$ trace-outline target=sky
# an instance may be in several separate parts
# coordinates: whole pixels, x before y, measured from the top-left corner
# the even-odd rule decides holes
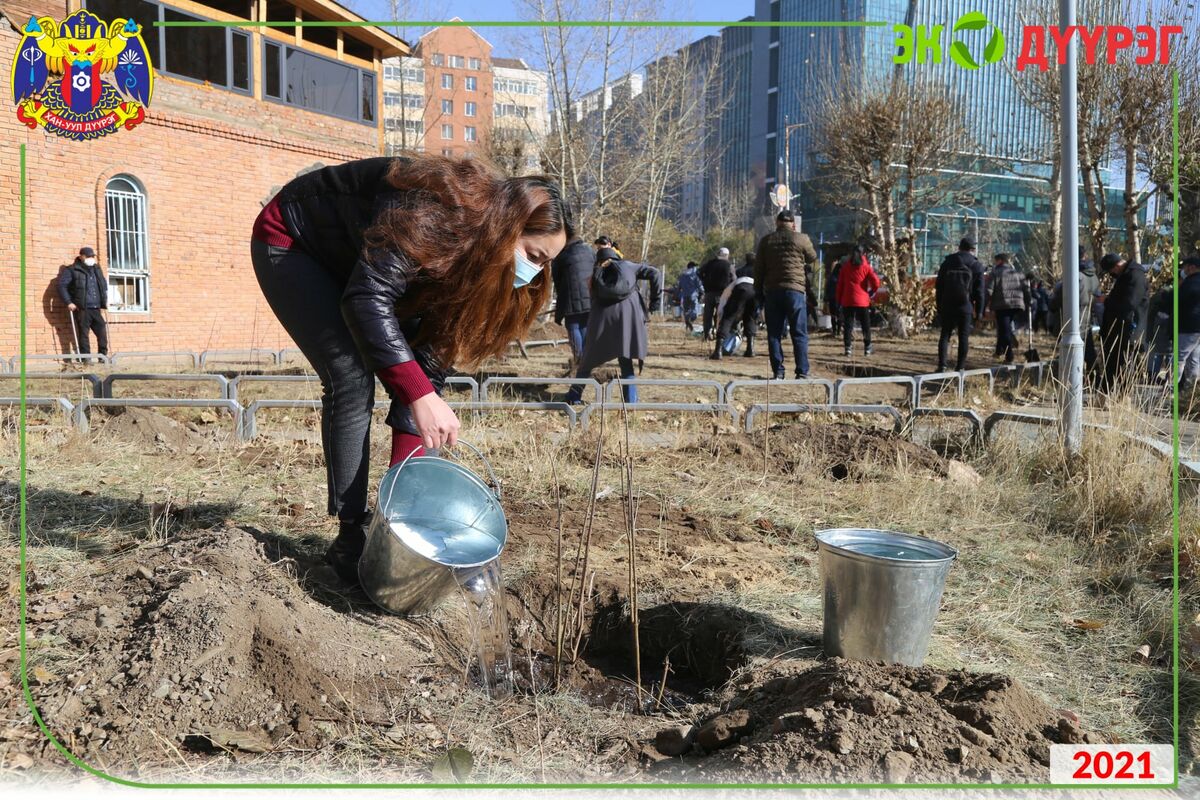
[[[531,18],[524,0],[396,0],[400,5],[411,9],[409,17],[423,20],[460,18],[466,21],[481,20],[518,20]],[[658,3],[660,10],[654,13],[654,19],[676,20],[732,21],[754,14],[754,0],[668,0]],[[522,38],[528,35],[529,29],[479,28],[478,32],[494,45],[493,54],[502,57],[523,57],[533,65],[537,65],[537,50]],[[371,21],[389,20],[392,16],[390,0],[339,0],[344,4]],[[717,27],[698,27],[678,32],[685,41],[692,41],[717,32]],[[400,31],[401,36],[410,39],[419,37],[424,30]]]

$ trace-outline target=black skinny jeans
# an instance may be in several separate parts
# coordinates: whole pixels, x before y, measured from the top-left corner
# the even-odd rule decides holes
[[[842,306],[841,310],[842,316],[842,329],[844,346],[846,350],[852,349],[854,324],[857,318],[863,333],[864,348],[871,348],[871,331],[869,311],[869,307],[856,307]]]
[[[321,435],[327,472],[328,513],[345,522],[360,522],[367,517],[370,429],[375,399],[375,377],[365,365],[342,316],[340,302],[345,286],[328,270],[300,249],[286,249],[252,240],[251,253],[257,279],[271,309],[317,373],[322,383]]]
[[[957,359],[955,370],[964,370],[966,365],[971,327],[972,310],[969,306],[964,308],[943,310],[939,312],[941,329],[938,352],[938,360],[939,370],[944,370],[948,363],[949,342],[952,335],[957,331],[958,341]]]
[[[1027,313],[1022,309],[1002,309],[995,312],[997,336],[995,355],[1004,357],[1007,363],[1014,359],[1015,353],[1019,346],[1016,333],[1016,327],[1018,319],[1024,317]]]

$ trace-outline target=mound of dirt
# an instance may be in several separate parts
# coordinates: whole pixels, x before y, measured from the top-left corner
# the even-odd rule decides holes
[[[153,410],[133,407],[124,408],[103,409],[103,416],[93,411],[94,416],[100,416],[98,427],[104,434],[132,444],[145,446],[153,451],[190,454],[196,452],[204,443],[203,435],[191,427]]]
[[[752,436],[722,435],[688,449],[701,450],[716,458],[732,458],[762,468],[764,447],[774,468],[784,473],[824,474],[834,480],[883,480],[899,469],[929,473],[932,477],[946,478],[948,470],[947,461],[931,448],[916,443],[889,431],[841,422],[821,422],[797,420],[770,427],[765,437],[761,432]]]
[[[809,669],[779,675],[737,694],[715,715],[688,729],[662,731],[659,744],[686,754],[681,759],[660,761],[652,770],[657,777],[730,780],[792,780],[844,782],[1043,781],[1049,778],[1049,746],[1053,743],[1104,743],[1103,737],[1081,730],[1075,722],[1052,710],[1011,678],[1002,675],[906,667],[833,658]]]
[[[188,534],[161,548],[143,548],[99,579],[88,592],[38,600],[29,614],[37,636],[65,638],[81,656],[73,672],[35,671],[34,697],[48,725],[61,740],[95,763],[152,764],[168,761],[174,748],[183,753],[199,751],[284,752],[309,749],[336,742],[351,726],[392,726],[400,699],[416,690],[410,667],[434,647],[420,624],[389,620],[396,628],[367,624],[313,600],[289,573],[290,561],[266,559],[261,543],[243,529]]]

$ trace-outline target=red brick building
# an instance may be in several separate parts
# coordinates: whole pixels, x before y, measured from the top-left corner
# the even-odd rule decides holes
[[[110,282],[110,347],[115,351],[264,347],[275,349],[291,345],[261,296],[249,259],[249,231],[260,208],[281,185],[303,170],[382,153],[382,58],[408,53],[404,42],[375,27],[154,28],[151,21],[195,18],[225,20],[361,20],[331,0],[171,0],[169,7],[144,0],[83,0],[83,5],[106,21],[123,16],[141,23],[155,72],[154,93],[141,126],[79,143],[19,123],[6,85],[0,110],[0,224],[0,280],[8,300],[0,304],[0,357],[15,355],[19,348],[18,146],[27,148],[27,349],[30,354],[73,350],[68,317],[54,287],[59,271],[83,245],[94,246]],[[23,27],[31,15],[62,19],[79,8],[79,1],[0,0],[0,61],[7,77]]]

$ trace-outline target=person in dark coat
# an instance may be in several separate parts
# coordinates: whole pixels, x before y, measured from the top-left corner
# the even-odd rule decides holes
[[[870,307],[875,293],[881,287],[881,282],[866,256],[864,249],[859,245],[839,265],[836,293],[836,301],[843,314],[842,322],[844,353],[847,358],[852,356],[853,329],[856,319],[863,333],[864,355],[872,356],[870,313]]]
[[[723,294],[717,310],[718,328],[714,350],[710,358],[714,360],[721,360],[724,354],[723,347],[740,323],[746,344],[745,357],[754,357],[753,341],[757,330],[757,321],[758,307],[753,278],[748,276],[742,276],[729,286]]]
[[[743,265],[736,270],[736,278],[753,278],[755,263],[755,252],[746,253]]]
[[[995,315],[997,334],[995,357],[1003,357],[1005,364],[1013,363],[1019,345],[1016,333],[1018,320],[1028,317],[1031,294],[1027,278],[1011,265],[1009,253],[1000,253],[995,256],[989,284],[990,291],[989,306]]]
[[[756,254],[754,281],[761,304],[765,304],[769,355],[773,379],[783,379],[785,375],[782,340],[785,329],[789,330],[794,351],[795,369],[794,378],[808,378],[808,299],[806,295],[809,271],[817,256],[810,238],[797,230],[794,213],[787,208],[777,214],[775,231],[764,236],[759,242]]]
[[[588,282],[590,278],[594,261],[594,251],[581,238],[576,238],[563,249],[552,263],[551,272],[556,295],[555,320],[566,328],[573,358],[577,363],[581,355],[590,305]]]
[[[1140,263],[1129,261],[1119,254],[1110,253],[1101,258],[1101,272],[1114,276],[1114,282],[1105,299],[1100,335],[1103,370],[1099,388],[1110,393],[1116,390],[1131,356],[1138,346],[1138,339],[1144,332],[1148,306],[1148,284],[1146,270]]]
[[[689,261],[685,269],[680,275],[678,282],[678,291],[684,323],[689,332],[694,331],[697,317],[697,310],[703,288],[698,274],[696,262]]]
[[[984,306],[984,267],[974,255],[975,243],[970,237],[964,237],[960,242],[958,251],[946,257],[940,265],[935,284],[935,297],[941,329],[938,351],[938,372],[947,371],[950,338],[956,331],[958,336],[958,349],[955,369],[960,371],[966,369],[972,319],[977,320],[982,313]]]
[[[1200,379],[1200,256],[1190,256],[1181,263],[1182,276],[1179,285],[1178,312],[1178,361],[1173,376],[1189,392],[1193,390]],[[1161,319],[1161,329],[1164,334],[1166,358],[1170,359],[1174,328],[1174,290],[1169,287],[1159,292],[1149,313],[1158,315]]]
[[[716,307],[724,290],[736,279],[735,271],[729,259],[730,251],[722,246],[717,252],[715,256],[704,263],[699,269],[698,274],[704,289],[703,328],[704,339],[708,341],[712,333]]]
[[[374,157],[319,169],[291,180],[264,207],[254,223],[250,251],[257,280],[274,314],[319,375],[323,387],[321,429],[327,475],[328,513],[340,520],[339,533],[325,557],[343,579],[355,583],[369,517],[368,496],[370,429],[377,376],[393,401],[386,422],[392,429],[392,465],[414,453],[456,444],[459,420],[439,394],[448,370],[457,365],[473,366],[507,351],[510,342],[524,335],[550,299],[551,285],[547,267],[574,235],[570,212],[554,179],[543,176],[505,178],[480,159],[424,155],[413,158]]]
[[[99,265],[93,248],[85,246],[81,248],[73,263],[63,268],[58,277],[57,287],[59,295],[67,308],[79,354],[91,354],[89,332],[93,332],[96,336],[98,353],[109,356],[107,324],[102,311],[107,309],[107,281]]]
[[[613,248],[602,248],[596,252],[596,263],[591,280],[591,309],[587,327],[588,333],[577,373],[577,378],[588,378],[594,369],[613,359],[617,360],[622,380],[635,377],[633,361],[646,359],[648,344],[648,317],[660,307],[661,272],[653,266],[622,260]],[[650,306],[648,310],[636,285],[639,280],[649,281]],[[626,403],[636,403],[638,399],[637,386],[627,385],[622,387]],[[566,401],[573,404],[581,402],[583,387],[578,385],[569,390]]]
[[[842,260],[839,259],[825,266],[825,276],[824,297],[831,324],[831,331],[835,337],[841,334],[842,318],[841,310],[837,300],[837,286]]]
[[[1031,285],[1032,319],[1032,329],[1034,333],[1047,329],[1050,295],[1043,281],[1037,280]]]

